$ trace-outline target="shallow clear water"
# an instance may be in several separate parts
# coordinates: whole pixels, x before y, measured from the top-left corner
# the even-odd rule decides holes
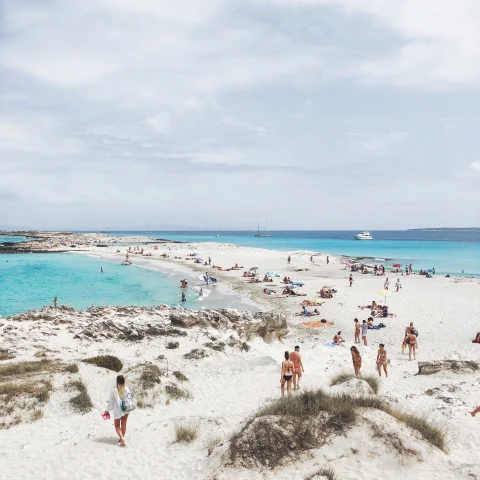
[[[0,256],[0,315],[4,316],[11,315],[47,305],[52,305],[54,296],[58,296],[58,304],[65,304],[82,310],[93,305],[129,305],[148,306],[162,304],[178,304],[180,297],[180,291],[177,279],[171,280],[158,272],[134,266],[123,266],[118,262],[110,262],[76,254],[5,254]],[[190,290],[187,294],[188,301],[186,307],[195,308],[194,300],[198,297]],[[105,273],[99,272],[102,266]]]
[[[17,243],[26,241],[29,239],[26,237],[18,236],[14,236],[0,235],[0,243],[4,243],[6,242],[13,243]]]
[[[480,231],[452,230],[422,231],[413,230],[409,231],[371,231],[374,241],[358,241],[353,239],[354,231],[271,231],[272,237],[255,237],[252,231],[222,232],[222,236],[216,237],[216,232],[155,232],[150,231],[122,232],[112,232],[111,235],[143,235],[185,242],[205,242],[210,241],[234,244],[251,247],[259,247],[286,251],[293,250],[305,250],[326,253],[386,259],[388,263],[413,264],[415,270],[434,268],[440,274],[463,275],[480,275]]]

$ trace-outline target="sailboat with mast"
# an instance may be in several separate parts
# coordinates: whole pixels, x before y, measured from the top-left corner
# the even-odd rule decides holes
[[[271,237],[271,234],[267,233],[267,221],[265,224],[265,231],[263,232],[261,232],[259,228],[259,224],[258,222],[257,229],[257,233],[253,236],[258,237]]]

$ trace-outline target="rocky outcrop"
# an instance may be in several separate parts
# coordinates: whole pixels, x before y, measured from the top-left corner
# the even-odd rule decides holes
[[[100,342],[105,339],[112,339],[132,341],[140,341],[147,337],[166,336],[186,336],[188,329],[194,327],[211,328],[222,331],[233,330],[239,338],[248,338],[259,336],[268,342],[275,338],[282,339],[288,331],[286,318],[276,313],[249,312],[231,309],[209,310],[211,309],[191,310],[165,305],[150,307],[122,306],[109,306],[91,307],[83,311],[78,311],[69,306],[45,307],[40,310],[34,310],[7,318],[10,329],[15,329],[16,322],[33,322],[32,330],[40,329],[42,334],[55,335],[58,330],[55,326],[65,325],[74,338]],[[4,334],[7,326],[3,326]]]
[[[480,369],[480,363],[472,361],[443,360],[442,360],[437,361],[419,362],[418,363],[419,370],[417,374],[420,375],[428,375],[437,373],[441,371],[451,371],[455,373],[459,373],[478,372]]]

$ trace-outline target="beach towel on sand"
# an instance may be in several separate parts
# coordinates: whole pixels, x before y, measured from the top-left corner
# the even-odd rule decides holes
[[[302,322],[301,325],[307,328],[317,328],[324,327],[328,325],[330,325],[334,322],[329,321],[325,322],[317,321],[312,321],[308,322]]]
[[[335,347],[340,345],[333,342],[327,342],[329,343],[325,343],[324,346],[329,347]]]

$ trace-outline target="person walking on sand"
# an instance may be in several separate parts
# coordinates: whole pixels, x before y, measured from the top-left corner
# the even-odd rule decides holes
[[[409,264],[409,274],[411,275],[413,272],[413,265],[411,264]]]
[[[477,407],[471,412],[470,413],[473,418],[477,413],[479,413],[480,411],[480,406]]]
[[[409,326],[406,327],[404,338],[402,345],[402,353],[403,353],[406,347],[407,343],[407,338],[410,333],[412,333],[412,330],[414,330],[414,326],[413,322],[410,322]]]
[[[368,344],[367,339],[368,328],[368,325],[366,320],[363,320],[363,322],[361,328],[362,338],[365,346],[369,345]]]
[[[356,377],[357,375],[359,377],[362,364],[362,358],[360,353],[356,346],[352,346],[350,349],[352,357],[353,365]]]
[[[382,366],[385,373],[385,376],[388,377],[387,366],[387,352],[384,347],[386,346],[384,344],[380,344],[377,356],[377,365],[379,376],[381,376],[381,374]]]
[[[291,389],[292,379],[294,376],[294,363],[289,359],[290,355],[287,350],[284,355],[285,359],[282,363],[281,368],[281,375],[280,379],[281,389],[281,396],[284,397],[285,383],[287,384],[287,395],[291,397]]]
[[[209,281],[209,279],[208,272],[205,272],[205,278],[206,284],[208,287]]]
[[[291,256],[289,255],[287,261],[289,265],[291,261]]]
[[[349,286],[352,287],[353,283],[353,276],[351,273],[349,276]]]
[[[388,276],[385,280],[384,285],[384,290],[389,290],[389,281]]]
[[[416,351],[418,348],[418,341],[417,337],[413,332],[413,327],[412,325],[412,329],[408,335],[407,333],[406,340],[407,345],[408,343],[409,351],[409,361],[411,361],[412,353],[413,353],[414,360],[416,360]]]
[[[122,408],[122,403],[124,399],[130,392],[129,388],[125,385],[125,379],[123,375],[118,375],[116,381],[116,385],[112,391],[108,403],[107,408],[104,414],[110,414],[107,412],[113,411],[115,429],[119,438],[120,447],[126,447],[125,439],[127,424],[129,413],[125,413]]]
[[[57,305],[58,299],[56,295],[53,300],[54,308],[57,308]]]
[[[401,283],[399,278],[398,277],[396,284],[395,283],[396,291],[397,293],[402,287]]]
[[[329,263],[329,257],[327,254],[326,260],[327,266]]]
[[[208,265],[211,265],[211,257],[209,257],[208,260]]]
[[[355,328],[354,339],[354,343],[360,343],[360,333],[361,327],[357,318],[355,318],[354,321]]]
[[[297,345],[294,350],[295,351],[290,353],[290,360],[294,363],[293,378],[293,382],[294,390],[298,390],[300,387],[300,383],[304,369],[300,352],[300,347]]]

